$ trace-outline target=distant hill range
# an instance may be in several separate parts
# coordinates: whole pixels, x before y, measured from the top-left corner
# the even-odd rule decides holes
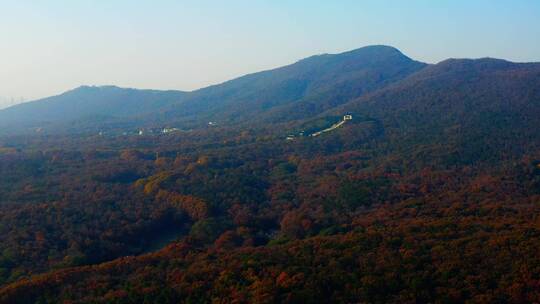
[[[36,127],[51,124],[65,123],[88,119],[95,119],[99,121],[106,119],[129,117],[151,112],[178,100],[184,96],[185,92],[175,91],[166,91],[146,90],[126,89],[113,86],[104,86],[100,87],[90,86],[82,86],[59,95],[16,105],[0,111],[0,126]]]
[[[540,65],[536,63],[515,63],[494,59],[463,60],[451,59],[434,65],[430,65],[410,59],[395,48],[387,46],[370,46],[343,53],[313,56],[284,67],[247,75],[221,84],[190,92],[125,89],[112,86],[98,87],[83,86],[59,95],[10,107],[0,111],[0,126],[4,132],[23,132],[41,128],[51,132],[68,129],[73,132],[118,127],[142,127],[150,125],[173,125],[179,127],[194,128],[205,125],[210,121],[225,125],[249,123],[276,123],[308,119],[329,113],[359,112],[383,118],[389,126],[408,123],[420,125],[432,132],[436,130],[444,133],[441,126],[467,127],[478,119],[490,127],[502,126],[509,117],[521,117],[523,125],[529,124],[524,119],[535,120],[538,104]],[[464,120],[464,124],[459,123],[463,117],[471,117]]]

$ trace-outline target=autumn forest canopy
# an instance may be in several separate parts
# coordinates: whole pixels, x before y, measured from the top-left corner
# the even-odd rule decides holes
[[[436,64],[419,63],[390,46],[370,46],[344,53],[317,55],[277,69],[255,73],[195,91],[167,91],[85,86],[54,96],[0,110],[0,303],[445,303],[540,303],[540,63],[515,63],[498,59],[449,59]]]

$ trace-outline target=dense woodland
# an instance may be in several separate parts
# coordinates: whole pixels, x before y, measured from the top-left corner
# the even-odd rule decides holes
[[[452,60],[428,67],[394,84],[321,110],[317,114],[293,120],[277,119],[282,108],[271,109],[260,121],[200,127],[168,134],[129,135],[61,134],[15,135],[0,137],[0,303],[372,303],[540,303],[540,131],[540,65],[522,65],[489,59],[472,61]],[[292,140],[284,140],[287,134],[324,128],[348,112],[354,119],[333,131],[317,137],[297,136]],[[297,105],[313,109],[306,98]]]

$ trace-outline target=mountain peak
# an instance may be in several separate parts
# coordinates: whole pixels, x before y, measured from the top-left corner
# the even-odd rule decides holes
[[[403,54],[401,51],[394,47],[385,45],[371,45],[352,50],[337,54],[328,55],[336,60],[343,60],[347,62],[362,62],[368,64],[376,64],[374,65],[390,63],[399,64],[409,62],[415,62],[422,65],[426,65],[424,63],[418,62]]]
[[[366,51],[375,52],[380,52],[395,53],[402,54],[402,52],[396,48],[392,46],[386,45],[370,45],[362,47],[349,51],[350,52],[368,52]]]
[[[371,45],[339,53],[334,53],[332,54],[326,53],[309,57],[300,61],[303,61],[316,58],[327,57],[357,57],[363,59],[371,60],[379,58],[400,57],[412,60],[395,47],[384,45]]]

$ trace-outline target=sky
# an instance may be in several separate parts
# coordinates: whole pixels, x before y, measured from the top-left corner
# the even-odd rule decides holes
[[[448,58],[466,58],[495,57],[521,62],[540,61],[540,1],[536,0],[322,0],[196,0],[192,1],[82,0],[0,0],[0,108],[24,100],[30,100],[58,94],[81,85],[112,85],[140,88],[191,90],[218,83],[249,73],[286,65],[308,56],[324,53],[338,53],[368,45],[381,44],[394,46],[410,57],[424,62],[435,63]]]

